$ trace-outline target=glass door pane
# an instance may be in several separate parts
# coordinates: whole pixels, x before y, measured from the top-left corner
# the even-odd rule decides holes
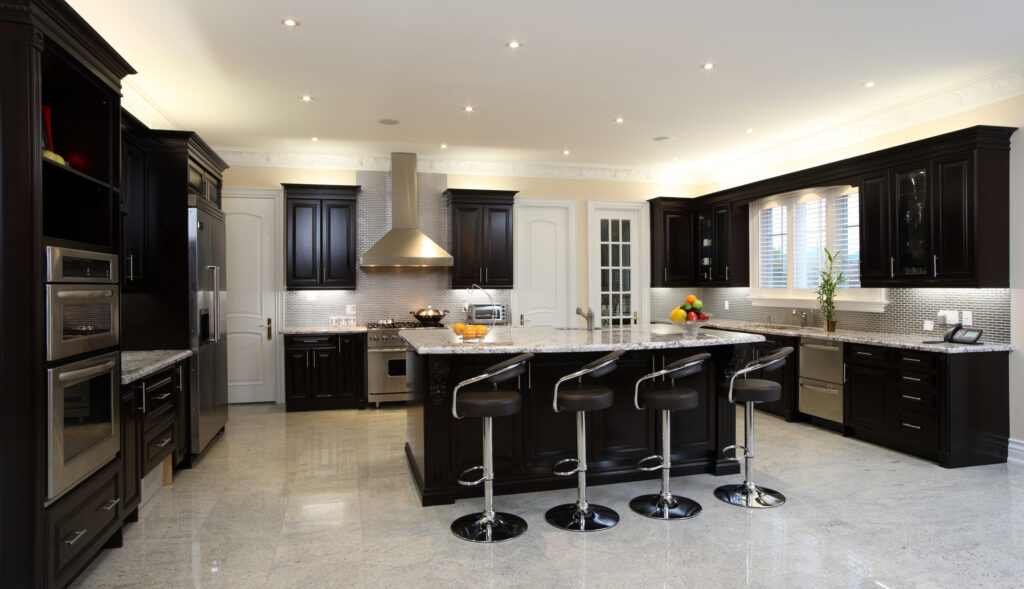
[[[599,312],[601,326],[625,326],[631,323],[634,311],[632,292],[635,250],[630,238],[635,232],[632,219],[616,218],[600,219],[600,282],[601,302]]]
[[[927,169],[923,167],[898,173],[895,177],[896,191],[895,205],[896,211],[896,273],[905,276],[920,276],[929,274],[931,258],[931,212],[928,205]]]

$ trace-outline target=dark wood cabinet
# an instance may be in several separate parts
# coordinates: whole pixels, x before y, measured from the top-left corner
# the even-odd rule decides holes
[[[189,454],[189,444],[187,440],[187,418],[188,410],[186,400],[188,365],[186,360],[143,379],[134,385],[139,399],[141,416],[139,452],[140,458],[140,476],[144,476],[162,463],[167,456],[172,456],[172,466],[178,466]]]
[[[508,289],[513,288],[513,208],[515,191],[502,191],[459,189],[448,189],[444,194],[451,207],[452,215],[452,244],[450,250],[453,256],[452,288],[467,288],[474,284],[487,288]]]
[[[933,267],[934,277],[939,280],[969,280],[975,275],[974,250],[977,240],[975,231],[974,152],[968,152],[933,160],[932,164],[933,180],[933,192],[931,201],[933,229]]]
[[[288,289],[356,289],[356,202],[360,186],[289,184],[281,184],[285,187],[286,210],[286,285]]]
[[[769,372],[757,371],[750,374],[749,378],[765,379],[779,383],[783,389],[780,400],[755,404],[757,409],[778,415],[790,422],[798,420],[799,353],[793,353],[787,358],[784,366],[780,369]],[[795,350],[799,350],[800,338],[779,336],[765,335],[765,341],[756,343],[750,345],[752,359],[759,359],[782,347],[791,347]]]
[[[748,205],[744,203],[726,203],[702,210],[697,217],[698,284],[710,286],[749,286],[749,253],[748,249],[749,237]]]
[[[687,203],[680,203],[677,199],[658,198],[650,200],[651,228],[651,287],[680,287],[695,286],[697,282],[697,263],[696,214]]]
[[[149,266],[146,254],[146,236],[147,198],[146,156],[144,148],[140,144],[146,128],[126,111],[121,110],[122,141],[121,196],[121,286],[123,291],[143,289],[145,285],[145,274]]]
[[[366,403],[366,335],[361,333],[329,335],[318,334],[285,336],[285,376],[286,410],[293,411],[359,408],[364,408]]]
[[[135,521],[138,517],[137,509],[141,498],[141,483],[139,453],[140,440],[139,407],[134,387],[130,385],[122,389],[120,414],[121,442],[120,455],[122,471],[121,482],[122,511],[125,520]]]
[[[889,395],[887,389],[888,370],[884,367],[857,364],[852,362],[847,365],[847,380],[845,388],[849,401],[847,414],[843,422],[851,426],[884,432],[890,429],[890,420]]]
[[[861,230],[861,283],[870,283],[894,278],[895,262],[890,256],[889,217],[889,183],[887,171],[883,171],[866,176],[860,180],[860,215],[859,222]]]

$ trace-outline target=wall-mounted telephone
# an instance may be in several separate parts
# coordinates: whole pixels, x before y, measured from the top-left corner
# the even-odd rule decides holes
[[[945,334],[942,341],[928,341],[923,343],[945,343],[974,344],[978,343],[983,331],[979,328],[969,327],[965,328],[962,324],[957,323]]]

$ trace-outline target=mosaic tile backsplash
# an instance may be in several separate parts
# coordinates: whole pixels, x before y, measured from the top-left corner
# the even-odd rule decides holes
[[[487,297],[478,290],[450,289],[450,269],[428,268],[357,268],[357,290],[315,291],[286,291],[284,297],[284,323],[286,327],[327,326],[331,316],[346,316],[346,305],[356,305],[356,324],[362,324],[380,319],[413,320],[410,312],[428,306],[451,312],[444,322],[449,325],[466,319],[462,309],[464,303],[475,304],[488,303]],[[356,179],[362,189],[357,201],[357,257],[361,255],[391,228],[390,177],[389,172],[358,171]],[[418,173],[417,177],[419,229],[451,252],[450,211],[442,198],[447,185],[447,174]],[[495,303],[509,306],[511,294],[509,290],[488,290]]]
[[[959,314],[966,310],[973,312],[973,325],[984,330],[982,341],[998,343],[1010,343],[1010,289],[919,289],[895,288],[886,290],[889,303],[884,313],[836,311],[839,329],[909,334],[920,333],[923,339],[940,339],[947,327],[941,325],[937,313],[941,310],[955,311]],[[773,323],[799,325],[799,317],[792,315],[792,308],[753,307],[748,298],[749,288],[710,288],[694,289],[652,289],[651,304],[653,318],[667,318],[669,312],[683,300],[686,294],[697,294],[710,312],[722,318],[767,322],[770,314]],[[823,326],[823,316],[816,306],[813,310],[798,309],[798,313],[807,310],[809,325]],[[925,319],[937,322],[934,331],[923,331],[923,323]],[[729,300],[730,308],[727,312],[723,304]]]

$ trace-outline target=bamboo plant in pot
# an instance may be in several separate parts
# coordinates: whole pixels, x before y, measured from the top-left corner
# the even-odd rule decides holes
[[[830,252],[828,248],[824,248],[827,264],[825,270],[820,271],[820,282],[816,290],[817,299],[825,319],[826,332],[834,332],[836,328],[835,311],[835,296],[838,285],[847,280],[842,270],[836,271],[835,266],[839,259],[841,250]]]

